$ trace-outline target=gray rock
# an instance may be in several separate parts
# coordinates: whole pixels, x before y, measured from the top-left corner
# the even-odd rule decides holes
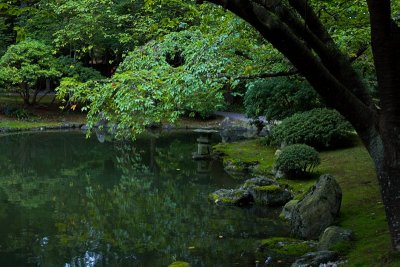
[[[250,204],[254,202],[253,196],[252,196],[248,190],[242,189],[220,189],[210,194],[209,198],[214,203],[220,205],[233,205],[242,206]]]
[[[221,137],[223,142],[232,142],[242,140],[255,138],[257,135],[258,131],[256,126],[252,125],[249,121],[250,120],[237,120],[226,117],[220,124],[220,128],[221,130],[220,135]]]
[[[293,234],[302,238],[309,239],[317,239],[325,228],[333,224],[339,213],[341,204],[342,192],[340,187],[332,175],[322,175],[317,182],[307,193],[293,208],[290,217],[290,222]]]
[[[254,162],[250,162],[234,161],[236,162],[230,161],[224,161],[224,170],[230,174],[236,175],[234,174],[240,174],[252,172],[254,169],[259,163],[255,161]]]
[[[220,124],[220,128],[223,130],[227,130],[246,131],[257,131],[257,127],[252,124],[249,120],[237,120],[226,117]]]
[[[300,258],[295,261],[291,266],[292,267],[318,267],[322,264],[326,264],[334,261],[338,258],[338,254],[336,252],[328,251],[319,251],[317,252],[311,252],[304,255]]]
[[[243,189],[247,189],[252,188],[258,186],[279,185],[278,184],[275,180],[266,178],[259,177],[255,177],[245,181],[245,183],[240,187]]]
[[[256,203],[262,205],[272,206],[276,206],[283,205],[289,201],[294,197],[291,192],[279,186],[279,185],[275,180],[266,178],[261,178],[257,177],[250,179],[246,180],[244,184],[241,187],[241,189],[247,189],[252,195]]]
[[[292,200],[288,202],[287,202],[283,208],[282,211],[279,216],[280,218],[285,220],[289,220],[291,219],[291,215],[293,211],[293,209],[296,205],[298,202],[298,200]]]
[[[319,241],[318,246],[319,250],[331,250],[340,251],[348,249],[350,247],[350,243],[353,238],[353,233],[350,229],[346,229],[339,227],[335,226],[331,226],[327,228],[326,228],[322,234]]]
[[[265,186],[257,186],[250,189],[249,190],[257,204],[269,206],[280,206],[285,204],[293,198],[293,196],[291,192],[283,188],[278,185],[267,185]]]

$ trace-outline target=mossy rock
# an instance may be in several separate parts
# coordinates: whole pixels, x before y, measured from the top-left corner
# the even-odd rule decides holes
[[[278,255],[299,256],[303,255],[309,252],[315,251],[317,248],[317,242],[311,241],[306,241],[297,239],[281,237],[270,238],[261,240],[259,250],[271,252]]]
[[[282,210],[282,211],[279,216],[280,219],[285,220],[290,220],[291,218],[292,211],[294,207],[295,207],[299,200],[293,199],[286,203]]]
[[[209,195],[210,200],[214,203],[220,205],[231,205],[244,206],[253,203],[254,201],[253,197],[248,190],[242,189],[219,189]]]
[[[317,182],[297,204],[292,208],[290,216],[290,222],[293,234],[301,238],[308,239],[318,239],[320,235],[326,228],[334,223],[338,216],[340,211],[342,196],[342,192],[340,187],[333,176],[327,174],[321,176]]]
[[[172,263],[167,267],[189,267],[190,265],[189,263],[182,261],[176,261]]]
[[[278,185],[278,184],[275,180],[266,178],[259,177],[255,177],[245,181],[245,182],[241,187],[241,188],[246,189],[257,187],[268,186],[274,185]]]
[[[255,167],[258,166],[259,162],[257,161],[252,161],[248,162],[239,160],[235,160],[231,159],[232,160],[224,160],[223,165],[224,163],[224,169],[226,172],[235,174],[236,173],[248,173],[252,172]]]
[[[258,186],[254,187],[254,190],[262,192],[268,192],[272,193],[277,191],[281,191],[282,190],[280,186],[278,185],[267,185],[263,186]]]
[[[352,246],[351,242],[353,239],[353,232],[350,230],[335,226],[332,226],[325,229],[320,238],[318,246],[319,250],[328,250],[335,251],[340,253],[344,253],[348,252],[351,248]]]
[[[258,186],[254,187],[250,189],[249,190],[251,194],[252,194],[255,201],[257,203],[261,205],[273,206],[277,206],[284,205],[292,199],[293,199],[293,196],[291,192],[283,188],[278,185],[272,184],[274,185]]]

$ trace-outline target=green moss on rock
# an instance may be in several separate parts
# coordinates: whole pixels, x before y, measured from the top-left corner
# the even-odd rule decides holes
[[[257,191],[269,192],[273,192],[280,191],[282,190],[280,186],[278,185],[269,185],[265,186],[258,186],[253,189]]]
[[[242,189],[220,189],[210,194],[209,197],[212,202],[216,204],[223,205],[237,205],[239,206],[246,205],[253,202],[253,198],[251,194],[246,190]]]
[[[189,263],[182,261],[176,261],[172,263],[167,267],[189,267],[190,265]]]

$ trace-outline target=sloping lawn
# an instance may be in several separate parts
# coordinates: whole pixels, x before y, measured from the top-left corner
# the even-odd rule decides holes
[[[296,181],[292,180],[282,179],[280,181],[289,185],[298,196],[301,196],[310,186],[314,184],[315,180],[320,174],[329,173],[334,175],[342,188],[343,194],[341,213],[338,223],[339,226],[352,229],[355,235],[355,241],[351,250],[347,256],[348,262],[345,266],[387,266],[396,267],[400,266],[400,253],[391,253],[389,234],[383,206],[381,199],[377,180],[372,161],[362,144],[357,143],[354,147],[331,151],[324,151],[320,153],[321,159],[321,165],[315,170],[316,174],[313,179]],[[221,144],[214,147],[219,151],[225,154],[224,160],[247,162],[252,162],[259,161],[261,166],[257,170],[269,175],[274,159],[275,149],[267,147],[261,144],[259,140],[252,140],[228,144]]]

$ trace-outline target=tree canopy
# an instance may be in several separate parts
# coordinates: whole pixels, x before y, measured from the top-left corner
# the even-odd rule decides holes
[[[83,0],[42,0],[10,1],[0,0],[0,7],[0,44],[2,89],[17,88],[19,93],[29,95],[29,88],[41,86],[39,80],[46,79],[62,79],[58,88],[59,96],[80,109],[88,111],[88,123],[91,128],[104,119],[116,125],[115,129],[121,137],[129,137],[141,132],[147,126],[164,120],[173,121],[182,114],[206,116],[224,105],[223,93],[245,94],[246,83],[250,89],[256,79],[296,75],[296,80],[309,85],[319,94],[325,105],[337,110],[352,124],[375,163],[392,238],[393,249],[400,250],[399,212],[400,200],[400,138],[400,49],[400,2],[385,0],[323,0],[208,0],[208,4],[202,1],[160,0],[141,1],[135,0]]]

